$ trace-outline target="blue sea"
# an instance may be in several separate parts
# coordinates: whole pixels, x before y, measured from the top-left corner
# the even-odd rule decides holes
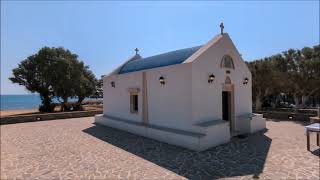
[[[0,110],[4,110],[23,109],[37,109],[41,103],[41,100],[39,95],[37,94],[28,94],[24,95],[0,95],[0,99],[1,103]],[[87,100],[96,100],[98,99],[89,98],[84,99]],[[70,99],[70,101],[75,101],[78,99]],[[55,103],[59,102],[56,100],[54,100]]]

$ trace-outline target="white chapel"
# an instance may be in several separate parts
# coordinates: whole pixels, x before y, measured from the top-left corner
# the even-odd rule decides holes
[[[228,142],[232,136],[257,132],[266,128],[265,120],[261,115],[252,113],[252,81],[251,73],[228,34],[223,32],[223,24],[221,24],[221,32],[204,45],[181,49],[144,58],[140,55],[137,48],[134,55],[108,75],[103,77],[103,114],[95,117],[95,123],[108,126],[171,144],[199,151]]]

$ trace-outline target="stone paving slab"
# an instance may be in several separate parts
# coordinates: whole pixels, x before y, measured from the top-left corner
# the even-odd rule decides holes
[[[6,125],[1,125],[1,179],[124,179],[245,179],[259,178],[264,179],[319,179],[319,160],[320,149],[315,144],[315,135],[311,137],[311,153],[306,150],[306,140],[304,126],[298,123],[283,121],[278,122],[272,121],[267,122],[268,131],[264,133],[257,133],[246,138],[242,139],[235,138],[229,143],[200,152],[192,151],[107,127],[91,124],[95,121],[92,117],[38,122]]]

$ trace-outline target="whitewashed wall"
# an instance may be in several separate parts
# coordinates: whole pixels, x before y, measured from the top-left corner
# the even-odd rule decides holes
[[[191,93],[191,64],[178,64],[180,65],[168,66],[146,70],[148,97],[148,118],[150,124],[186,130],[193,130],[192,126]],[[110,76],[105,78],[104,83],[104,114],[138,122],[142,122],[142,101],[142,71],[135,72]],[[130,100],[128,88],[140,88],[139,99],[139,110],[138,114],[134,114],[130,113]],[[160,85],[159,80],[160,75],[165,78],[165,85]],[[112,88],[110,84],[111,80],[115,82],[115,88]]]
[[[218,119],[222,119],[222,94],[223,84],[225,81],[226,77],[230,77],[232,84],[234,84],[235,117],[236,116],[252,112],[251,87],[251,74],[246,65],[242,60],[239,54],[228,35],[226,33],[220,40],[211,46],[198,57],[192,61],[192,96],[193,118],[193,122],[198,122]],[[229,55],[233,58],[235,69],[230,69],[220,68],[221,59],[225,55]],[[215,81],[211,84],[208,83],[208,78],[210,74],[215,74]],[[243,85],[243,81],[245,77],[249,77],[249,82],[247,85]],[[226,74],[226,70],[230,70],[230,74]]]
[[[103,104],[104,102],[103,111],[104,114],[121,118],[131,120],[138,122],[142,122],[142,91],[141,93],[142,87],[142,72],[134,72],[132,73],[116,75],[109,76],[104,79]],[[138,95],[139,107],[138,105],[139,113],[130,113],[130,96],[128,88],[140,88],[139,97]],[[115,88],[111,87],[110,82],[115,81]]]
[[[173,127],[177,129],[194,130],[192,126],[191,91],[191,64],[178,64],[180,65],[169,66],[165,67],[147,71],[148,93],[149,114],[149,118],[150,124],[155,124],[168,127]],[[165,77],[165,85],[160,85],[159,80],[160,75],[161,76]]]

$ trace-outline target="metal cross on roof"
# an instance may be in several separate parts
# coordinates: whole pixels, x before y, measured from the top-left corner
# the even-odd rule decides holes
[[[139,49],[137,48],[135,48],[136,54],[138,54]]]
[[[220,25],[221,30],[221,34],[223,34],[223,30],[224,28],[223,21]]]

